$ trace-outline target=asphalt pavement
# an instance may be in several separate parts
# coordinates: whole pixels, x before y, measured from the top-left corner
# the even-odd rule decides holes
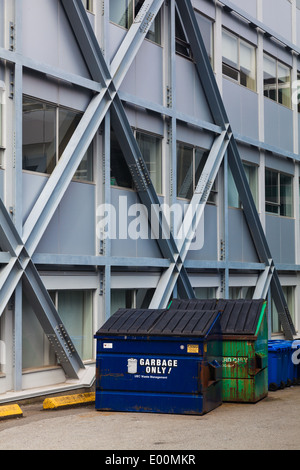
[[[173,415],[166,414],[114,412],[99,412],[91,405],[53,411],[42,410],[42,401],[23,405],[23,418],[0,421],[0,450],[102,450],[108,459],[116,459],[119,454],[113,451],[136,451],[162,452],[171,451],[175,456],[190,455],[197,450],[300,450],[300,385],[270,393],[267,398],[255,404],[244,404],[224,403],[216,409],[203,416]],[[133,460],[124,463],[136,468]],[[110,461],[116,464],[125,462]]]

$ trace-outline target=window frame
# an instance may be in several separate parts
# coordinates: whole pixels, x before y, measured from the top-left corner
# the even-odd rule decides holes
[[[243,39],[239,36],[233,33],[226,28],[222,27],[222,75],[226,78],[244,87],[253,92],[257,92],[257,47],[250,42]],[[248,86],[242,82],[242,76],[241,53],[241,45],[244,45],[250,49],[250,47],[253,51],[254,63],[254,68],[253,72],[254,78],[250,75],[244,74],[254,82],[253,86]],[[223,35],[230,37],[236,41],[237,49],[237,60],[236,65],[227,58],[226,62],[226,56],[223,55],[224,51],[223,48],[224,44],[224,40]],[[227,74],[225,71],[227,67]],[[236,79],[234,76],[235,73]]]
[[[94,1],[92,0],[82,0],[84,6],[87,11],[94,14]]]
[[[45,172],[37,171],[30,169],[24,168],[24,162],[22,162],[22,171],[37,175],[50,176],[57,165],[62,154],[60,149],[62,144],[59,136],[60,124],[60,111],[64,111],[74,113],[74,117],[76,114],[80,120],[83,114],[83,112],[69,107],[63,106],[57,103],[53,103],[30,95],[24,94],[23,97],[23,116],[22,114],[23,123],[24,125],[24,104],[25,100],[30,101],[33,103],[39,103],[44,106],[48,106],[48,107],[53,109],[55,117],[55,122],[53,123],[55,131],[55,137],[54,135],[55,145],[55,154],[54,168],[49,172]],[[72,180],[78,182],[85,183],[94,184],[94,146],[92,141],[89,147],[73,177]],[[91,178],[83,179],[75,176],[79,170],[80,172],[80,167],[86,156],[90,155],[90,163]],[[23,148],[22,153],[22,158],[24,158],[24,134],[22,144]]]
[[[139,13],[140,9],[142,5],[136,5],[136,0],[128,0],[126,11],[124,14],[125,18],[125,25],[112,19],[111,14],[109,19],[111,23],[128,30],[132,25]],[[157,38],[153,39],[151,36],[151,30],[149,30],[146,36],[146,39],[160,46],[162,45],[162,10],[160,10],[157,15],[153,23],[155,36],[157,33]],[[110,6],[110,14],[112,12],[112,8]],[[140,8],[136,11],[137,6]]]
[[[264,97],[269,99],[289,109],[292,109],[292,68],[288,65],[281,61],[264,51],[263,54],[263,89]],[[282,103],[279,99],[280,94],[279,77],[278,70],[279,66],[286,68],[289,72],[289,82],[285,82],[289,84],[289,104],[285,104],[282,99]],[[265,75],[266,71],[265,64],[265,59],[275,62],[276,75],[274,78],[275,80],[274,89],[276,96],[276,100],[270,96],[272,89],[272,82],[268,89],[266,87],[265,80],[266,82]],[[266,90],[268,91],[266,95]]]
[[[209,150],[190,144],[181,141],[177,141],[176,148],[176,164],[177,172],[176,170],[177,175],[176,186],[176,197],[181,200],[190,201],[193,196],[198,183],[196,179],[196,175],[197,171],[196,166],[196,161],[197,151],[203,152],[202,157],[203,157],[205,153],[209,154]],[[178,195],[178,156],[179,158],[178,152],[180,146],[191,151],[192,153],[192,191],[191,198]],[[218,175],[213,184],[208,197],[207,204],[217,205],[216,197],[218,193],[217,182]]]
[[[256,180],[255,185],[255,193],[254,195],[252,189],[251,185],[251,182],[247,179],[255,205],[258,206],[259,195],[258,176],[258,171],[259,165],[254,163],[242,160],[242,162],[244,169],[245,170],[245,167],[250,167],[256,170],[255,175]],[[229,202],[230,197],[229,193],[230,189],[230,185],[228,183],[228,207],[236,209],[242,209],[242,204],[240,200],[240,198],[233,180],[234,188],[234,192],[237,192],[238,204],[232,206]],[[231,172],[230,168],[228,167],[228,178],[233,177],[229,175],[232,175]],[[247,176],[247,172],[245,171],[245,173],[247,178]]]
[[[265,170],[265,187],[267,187],[266,182],[267,172],[271,172],[277,174],[277,202],[271,201],[267,199],[267,194],[265,190],[265,210],[267,214],[283,217],[294,218],[295,209],[294,208],[294,196],[293,192],[294,188],[294,176],[275,169],[270,168],[266,167]],[[282,205],[281,182],[281,176],[289,177],[291,180],[291,215],[286,215],[282,214],[281,209]],[[266,208],[270,206],[277,208],[277,212],[272,212]]]

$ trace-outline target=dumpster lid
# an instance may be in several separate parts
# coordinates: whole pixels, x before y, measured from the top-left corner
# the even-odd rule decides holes
[[[227,299],[210,299],[206,300],[192,299],[187,299],[183,300],[179,299],[174,299],[169,307],[172,311],[173,308],[185,310],[188,309],[205,309],[217,310],[221,312],[221,319],[220,321],[222,334],[233,335],[255,335],[257,329],[258,323],[264,303],[264,299],[252,299],[248,300],[242,299],[235,300]]]
[[[255,335],[262,310],[265,301],[263,299],[241,300],[220,300],[218,303],[218,308],[222,311],[221,322],[221,326],[222,334],[232,334]]]
[[[185,300],[179,299],[173,299],[169,306],[169,309],[177,309],[192,310],[196,309],[199,310],[218,310],[217,303],[219,302],[215,299],[202,300],[194,299]]]
[[[215,323],[220,314],[216,311],[206,310],[167,310],[145,309],[120,309],[97,331],[96,336],[103,335],[139,335],[162,336],[181,336],[204,337],[213,331]]]

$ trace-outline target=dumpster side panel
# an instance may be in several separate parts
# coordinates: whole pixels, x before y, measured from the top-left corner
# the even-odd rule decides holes
[[[262,399],[266,397],[268,390],[267,386],[268,376],[268,369],[266,368],[260,372],[252,378],[242,379],[235,378],[233,379],[227,379],[223,380],[223,401],[241,403],[255,403]]]

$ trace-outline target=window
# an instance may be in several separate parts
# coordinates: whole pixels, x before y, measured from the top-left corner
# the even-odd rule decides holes
[[[199,180],[208,156],[208,151],[195,147],[191,147],[182,143],[177,143],[177,197],[191,200]],[[214,183],[207,202],[215,203],[216,190],[216,186]]]
[[[213,22],[208,18],[197,12],[195,12],[196,16],[197,22],[199,26],[203,41],[211,64],[213,64]]]
[[[162,194],[162,138],[149,134],[143,133],[139,131],[135,131],[135,136],[150,175],[153,185],[158,193]],[[114,131],[111,128],[111,185],[116,186],[133,189],[134,185],[133,180],[122,151],[120,147]]]
[[[123,27],[129,29],[139,12],[145,0],[110,0],[110,21]],[[151,26],[148,32],[146,37],[150,40],[159,44],[161,44],[161,13],[159,12],[156,17]]]
[[[116,186],[133,189],[134,185],[132,177],[127,165],[125,158],[114,131],[111,129],[110,149],[111,155],[111,185]]]
[[[222,34],[222,68],[223,74],[244,86],[252,90],[256,91],[256,54],[255,47],[245,41],[223,29]]]
[[[215,299],[216,297],[216,288],[214,287],[198,287],[194,288],[196,298],[199,299]]]
[[[255,288],[256,287],[250,286],[246,287],[229,287],[229,298],[232,299],[252,299],[254,294]]]
[[[92,320],[93,316],[92,303],[92,291],[79,291],[51,291],[50,295],[57,309],[64,325],[78,353],[82,360],[88,360],[93,358],[93,329]],[[23,352],[23,369],[44,367],[57,365],[57,358],[32,308],[24,296],[23,301],[23,338],[22,342]]]
[[[266,212],[282,216],[293,217],[293,177],[282,173],[280,173],[274,170],[266,169],[265,174],[265,190],[266,208]]]
[[[175,44],[176,53],[183,56],[188,58],[192,58],[192,52],[182,23],[178,12],[176,8],[175,17],[175,36],[176,46]]]
[[[141,289],[111,289],[111,315],[117,312],[118,309],[122,308],[126,308],[131,309],[131,308],[142,309],[147,309],[149,306],[153,296],[155,289],[139,288]]]
[[[276,59],[264,53],[264,95],[270,99],[291,108],[291,71],[289,67],[280,62]]]
[[[23,97],[23,169],[26,170],[46,174],[51,174],[64,151],[81,118],[82,113],[38,100],[33,98]],[[83,181],[93,181],[93,153],[91,145],[84,157],[79,167],[74,176],[75,179]]]
[[[293,286],[282,286],[282,288],[288,307],[292,320],[296,328],[295,321],[295,287]],[[274,302],[272,299],[271,306],[271,329],[272,333],[280,333],[282,329],[277,310]]]
[[[258,181],[257,166],[255,165],[243,162],[243,165],[245,172],[250,188],[252,196],[256,205],[258,200]],[[230,207],[241,208],[242,206],[236,186],[230,169],[229,167],[228,172],[228,204]]]
[[[93,0],[83,0],[83,3],[86,10],[90,12],[93,12]]]
[[[3,139],[3,116],[4,106],[3,108],[4,100],[5,83],[1,80],[0,81],[0,148],[4,146]]]
[[[82,360],[89,360],[93,358],[93,311],[92,304],[93,298],[92,291],[88,290],[70,290],[68,291],[58,291],[56,294],[56,303],[59,314],[66,329],[78,353]]]
[[[136,139],[139,146],[151,178],[151,180],[155,189],[158,194],[162,194],[162,142],[161,138],[152,135],[139,132],[136,132]]]
[[[175,19],[175,39],[176,43],[175,47],[177,54],[181,55],[188,58],[192,59],[193,57],[192,53],[186,32],[178,12],[176,8]],[[196,18],[207,53],[211,64],[213,63],[213,23],[210,19],[195,11]]]

